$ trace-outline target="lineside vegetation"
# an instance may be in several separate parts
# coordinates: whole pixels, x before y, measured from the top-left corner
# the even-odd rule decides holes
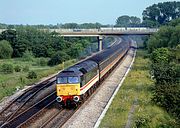
[[[175,127],[179,126],[175,118],[168,114],[164,109],[159,107],[155,104],[152,102],[153,92],[152,92],[154,85],[154,80],[152,80],[150,75],[149,73],[150,67],[149,62],[150,64],[150,61],[147,57],[147,51],[143,50],[138,50],[137,52],[137,56],[136,58],[132,69],[125,80],[123,84],[112,103],[104,118],[101,123],[100,128],[108,127],[112,127],[116,128],[117,127],[122,128],[126,126],[128,121],[130,122],[130,127],[135,127],[139,128],[140,127],[149,128],[149,127],[153,128],[158,127],[156,128],[163,127]]]

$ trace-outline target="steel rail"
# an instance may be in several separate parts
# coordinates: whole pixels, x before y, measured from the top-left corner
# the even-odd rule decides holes
[[[54,99],[56,98],[56,97],[55,93],[57,92],[54,92],[52,93],[41,100],[37,103],[32,106],[24,111],[18,115],[14,117],[10,120],[4,123],[1,127],[3,128],[12,127],[16,127],[23,123],[24,122],[39,111],[39,109],[41,110],[42,108],[48,104]]]

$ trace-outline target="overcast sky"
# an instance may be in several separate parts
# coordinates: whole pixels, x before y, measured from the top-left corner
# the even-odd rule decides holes
[[[79,23],[91,22],[93,23],[98,22],[104,24],[114,24],[117,17],[123,15],[136,16],[142,18],[142,13],[145,8],[155,3],[169,1],[175,1],[173,0],[0,0],[0,23],[13,24],[47,24],[68,23],[72,22]]]

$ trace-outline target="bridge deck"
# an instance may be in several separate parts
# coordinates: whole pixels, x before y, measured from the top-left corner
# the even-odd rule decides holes
[[[43,31],[56,32],[58,33],[62,36],[75,36],[73,37],[78,36],[97,36],[95,37],[106,35],[150,35],[158,31],[158,29],[154,28],[103,28],[99,29],[39,29]],[[6,30],[8,29],[0,29],[0,33],[1,33]]]

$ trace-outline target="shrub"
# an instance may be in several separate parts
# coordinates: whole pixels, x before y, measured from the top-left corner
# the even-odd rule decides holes
[[[180,108],[179,110],[180,106],[180,88],[178,84],[171,85],[167,84],[162,84],[164,85],[156,85],[154,89],[154,92],[152,100],[158,105],[165,108],[166,110],[175,116],[179,119],[180,119]]]
[[[22,57],[24,61],[33,61],[34,60],[34,56],[32,52],[27,50],[26,50],[23,55]]]
[[[1,41],[0,42],[0,59],[4,59],[11,58],[13,51],[13,49],[8,41],[4,40],[3,40]]]
[[[8,74],[13,73],[13,65],[11,64],[3,64],[1,67],[1,72]]]
[[[14,68],[15,72],[21,72],[21,66],[20,65],[16,65]]]
[[[54,56],[53,54],[53,57],[49,60],[48,64],[49,66],[53,66],[61,63],[65,61],[70,59],[69,55],[62,51],[57,52]]]
[[[47,65],[47,61],[46,58],[41,57],[41,59],[40,57],[37,61],[37,65],[42,66],[46,66]]]
[[[30,79],[34,79],[37,78],[37,73],[33,71],[29,71],[31,72],[28,72],[28,77],[26,78]]]

